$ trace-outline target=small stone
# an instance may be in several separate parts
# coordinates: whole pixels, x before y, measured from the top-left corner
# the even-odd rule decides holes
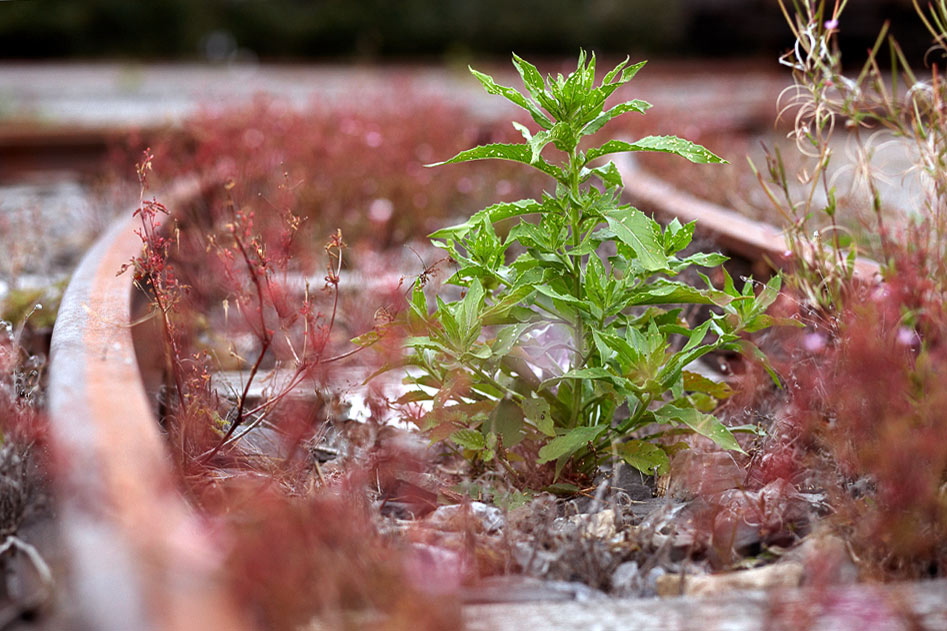
[[[662,580],[667,574],[666,570],[661,567],[654,567],[646,573],[642,582],[642,591],[640,595],[642,597],[653,597],[659,594],[659,585]]]
[[[836,535],[825,533],[813,534],[808,537],[797,547],[786,555],[798,561],[805,567],[805,575],[803,580],[805,584],[817,586],[828,585],[852,585],[857,583],[859,575],[858,569],[851,557],[844,541]]]
[[[706,598],[713,597],[735,591],[748,590],[763,590],[798,587],[802,581],[804,570],[802,564],[795,562],[784,562],[746,570],[716,574],[694,576],[671,574],[659,577],[657,583],[657,592],[660,597],[686,596]]]
[[[610,481],[613,490],[624,493],[633,501],[646,501],[652,499],[654,495],[651,487],[647,482],[650,478],[645,476],[641,472],[626,464],[622,463],[618,463],[614,478]]]
[[[641,590],[640,569],[638,563],[634,561],[621,563],[614,571],[610,581],[613,596],[624,597],[630,597],[637,596]]]
[[[585,537],[595,539],[610,539],[616,535],[616,527],[615,514],[612,509],[605,509],[595,513],[575,515],[569,518],[569,522]]]
[[[470,528],[475,532],[484,533],[490,533],[497,532],[504,524],[503,512],[498,508],[479,502],[471,502],[467,504],[457,504],[440,506],[424,519],[424,525],[446,531],[464,531]]]
[[[533,544],[521,541],[514,543],[512,551],[512,558],[519,566],[524,573],[533,576],[544,576],[548,574],[553,564],[559,560],[560,554],[554,551],[542,549]]]

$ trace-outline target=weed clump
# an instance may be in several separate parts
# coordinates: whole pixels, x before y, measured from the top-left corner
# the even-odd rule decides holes
[[[294,629],[316,618],[333,628],[455,628],[457,621],[453,601],[442,596],[435,601],[421,586],[414,590],[406,580],[409,567],[400,549],[384,541],[370,519],[368,463],[353,462],[349,471],[326,476],[308,449],[328,425],[326,410],[331,404],[322,396],[329,369],[350,354],[331,333],[336,326],[346,245],[339,230],[330,236],[323,250],[326,266],[322,287],[310,288],[311,271],[295,257],[299,220],[289,194],[277,212],[257,213],[252,204],[244,204],[238,187],[230,179],[209,184],[218,194],[200,200],[198,207],[171,210],[145,193],[154,155],[148,150],[138,167],[142,201],[135,213],[140,222],[141,252],[126,266],[140,290],[150,297],[150,310],[140,320],[151,324],[159,347],[155,400],[184,492],[214,527],[223,551],[225,576],[237,602],[241,602],[261,628]],[[221,367],[227,367],[234,380],[224,382]]]
[[[893,66],[889,77],[882,74],[877,58],[887,39],[882,32],[861,73],[853,79],[843,73],[836,39],[844,33],[846,2],[792,2],[792,13],[783,6],[799,44],[782,61],[792,68],[796,82],[793,104],[798,106],[794,137],[813,168],[802,172],[807,191],[803,199],[793,197],[789,177],[778,154],[769,157],[770,199],[783,211],[788,223],[787,236],[797,267],[786,277],[802,301],[799,317],[810,325],[792,342],[791,403],[760,462],[766,476],[798,480],[826,494],[831,510],[825,520],[844,538],[864,577],[911,579],[945,575],[947,556],[947,450],[944,446],[944,385],[947,375],[945,276],[944,153],[944,85],[934,65],[929,80],[921,80],[907,64],[896,42],[887,38]],[[878,138],[910,147],[912,166],[923,182],[913,214],[894,213],[884,202],[872,158]],[[857,147],[856,162],[864,197],[837,191],[829,168],[833,155],[832,136],[845,133]],[[944,51],[947,5],[938,1],[919,13],[936,38],[931,60]],[[880,260],[878,278],[868,279],[856,275],[856,256],[866,253]],[[821,221],[824,227],[812,232],[812,221]]]

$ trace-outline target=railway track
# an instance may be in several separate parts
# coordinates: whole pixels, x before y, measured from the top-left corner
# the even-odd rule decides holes
[[[229,601],[220,577],[211,539],[184,499],[176,492],[169,458],[147,393],[146,378],[136,354],[131,322],[133,288],[130,274],[116,275],[116,271],[141,249],[140,239],[134,232],[136,218],[120,220],[89,250],[76,271],[64,297],[52,339],[49,393],[52,448],[58,465],[57,478],[61,522],[82,628],[102,630],[152,629],[156,631],[241,630],[249,627],[235,603]],[[620,165],[632,201],[662,217],[698,221],[699,229],[732,253],[758,266],[785,262],[783,237],[777,228],[758,223],[675,190],[627,162]],[[559,617],[551,608],[541,615],[542,605],[507,606],[469,610],[470,628],[515,629],[532,616]],[[610,604],[570,605],[559,620],[617,619],[618,613],[636,605],[619,600]],[[177,182],[161,198],[171,209],[201,194],[201,182],[190,179]],[[681,610],[700,617],[712,605],[681,601]],[[872,278],[877,269],[870,261],[859,262],[859,274]]]

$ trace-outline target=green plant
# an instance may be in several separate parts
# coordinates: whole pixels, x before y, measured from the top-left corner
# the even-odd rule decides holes
[[[692,240],[695,225],[673,221],[664,229],[642,212],[620,202],[623,181],[614,162],[599,164],[598,158],[619,152],[656,151],[675,154],[697,163],[726,162],[705,148],[674,136],[649,136],[633,142],[612,139],[588,149],[580,142],[625,112],[644,113],[651,105],[633,99],[605,109],[606,99],[635,76],[645,62],[628,66],[627,58],[595,85],[595,57],[581,52],[575,72],[544,79],[535,66],[514,55],[513,62],[525,85],[525,93],[495,83],[491,77],[470,69],[489,93],[501,95],[529,113],[538,130],[513,122],[526,141],[520,144],[489,144],[464,151],[440,165],[485,159],[510,160],[532,166],[555,180],[554,194],[489,206],[458,225],[431,234],[458,266],[447,283],[461,287],[463,296],[451,302],[437,296],[435,310],[429,311],[423,276],[414,287],[406,319],[410,332],[409,382],[418,386],[400,402],[430,401],[431,408],[416,420],[435,439],[449,439],[474,460],[495,461],[518,480],[542,463],[554,461],[556,478],[570,461],[578,473],[590,473],[611,453],[645,472],[665,472],[668,462],[670,437],[696,431],[728,449],[741,449],[731,432],[711,414],[718,400],[730,395],[729,388],[688,370],[688,365],[711,351],[725,349],[762,355],[758,348],[741,336],[773,324],[764,312],[777,296],[780,281],[775,277],[755,296],[752,280],[740,292],[722,267],[723,288],[715,288],[705,274],[698,274],[707,287],[697,288],[673,278],[691,266],[719,267],[727,258],[714,252],[679,256]],[[701,323],[690,327],[675,304],[714,305]],[[553,163],[543,156],[548,148],[557,150],[562,160]]]

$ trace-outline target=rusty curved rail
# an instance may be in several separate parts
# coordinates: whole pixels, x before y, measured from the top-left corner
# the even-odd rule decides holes
[[[134,231],[136,219],[130,217],[116,223],[84,256],[64,296],[52,339],[49,389],[51,442],[62,531],[81,628],[121,631],[139,630],[178,631],[239,630],[247,628],[217,577],[218,556],[200,523],[177,491],[159,427],[147,398],[133,343],[130,322],[132,274],[116,275],[117,270],[140,251],[141,241]],[[198,195],[202,189],[197,179],[180,180],[161,197],[170,208]]]

